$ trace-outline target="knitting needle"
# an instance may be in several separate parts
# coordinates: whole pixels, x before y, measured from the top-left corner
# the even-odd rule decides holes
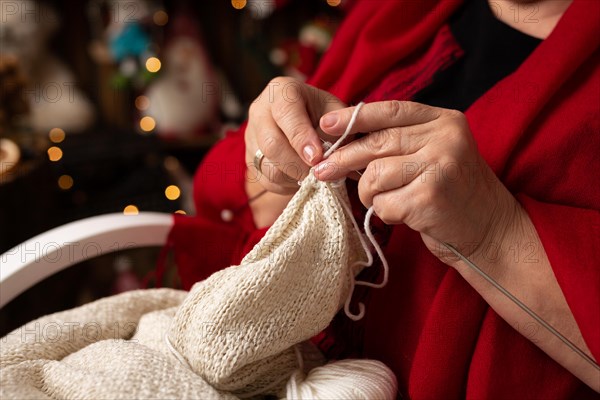
[[[600,371],[600,366],[588,355],[543,319],[511,293],[502,286],[489,275],[470,260],[464,256],[450,244],[444,242],[443,245],[455,255],[463,261],[469,267],[476,272],[503,294],[510,300],[560,340],[572,350],[593,366],[596,370]]]

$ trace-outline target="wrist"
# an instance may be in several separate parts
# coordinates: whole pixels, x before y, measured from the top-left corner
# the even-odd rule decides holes
[[[464,215],[464,220],[470,223],[462,226],[460,236],[456,236],[457,240],[448,242],[460,253],[478,265],[491,261],[495,262],[501,258],[513,236],[518,232],[522,217],[521,213],[522,209],[515,197],[514,197],[486,164],[485,168],[481,168],[477,186],[479,193],[474,194],[470,203],[465,206],[467,211]],[[442,254],[448,257],[441,257],[444,262],[457,269],[464,267],[464,263],[448,250],[442,250]]]
[[[520,247],[520,243],[524,240],[524,227],[525,223],[528,218],[525,211],[511,193],[500,183],[500,193],[496,193],[496,199],[495,206],[491,214],[485,234],[482,239],[475,247],[469,258],[472,262],[485,268],[490,273],[499,278],[510,268],[503,268],[508,262],[514,262],[514,257],[511,255],[515,247]]]

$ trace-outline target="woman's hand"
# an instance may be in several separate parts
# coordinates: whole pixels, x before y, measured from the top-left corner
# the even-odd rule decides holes
[[[428,248],[443,261],[451,265],[457,260],[440,246],[440,242],[452,243],[464,255],[476,258],[481,249],[501,241],[506,229],[517,223],[519,204],[493,173],[479,153],[465,117],[458,111],[442,109],[411,102],[386,101],[364,105],[359,113],[352,133],[365,132],[369,134],[342,147],[315,168],[315,175],[322,180],[336,180],[348,175],[351,171],[366,169],[359,181],[359,197],[366,207],[373,205],[376,215],[388,224],[405,224],[419,232]],[[348,125],[354,108],[350,107],[324,115],[320,122],[321,129],[327,134],[340,136]]]
[[[249,171],[247,190],[250,194],[257,190],[248,187],[253,182],[257,182],[268,191],[280,194],[294,193],[298,188],[298,182],[306,176],[310,168],[321,161],[323,153],[321,140],[319,138],[318,122],[320,117],[327,112],[343,108],[345,104],[331,94],[291,78],[282,77],[273,79],[261,94],[250,107],[248,123],[245,134],[246,154],[246,161],[248,168],[253,170],[256,176]],[[261,171],[255,171],[253,161],[258,148],[265,156],[261,164]]]
[[[507,290],[522,301],[586,353],[591,355],[557,281],[542,243],[527,213],[494,174],[479,153],[464,115],[459,112],[408,102],[388,101],[364,105],[358,115],[353,132],[371,132],[339,149],[315,168],[315,174],[321,180],[336,180],[355,170],[366,169],[359,181],[359,195],[365,206],[373,206],[376,213],[384,222],[391,224],[404,223],[420,233],[427,247],[441,260],[455,269],[507,323],[517,329],[558,362],[597,391],[600,387],[597,370],[527,314],[466,264],[454,257],[439,242],[449,242]],[[340,136],[348,125],[354,108],[346,108],[323,116],[319,124],[325,133]],[[527,257],[516,257],[510,247],[525,244],[534,251]]]

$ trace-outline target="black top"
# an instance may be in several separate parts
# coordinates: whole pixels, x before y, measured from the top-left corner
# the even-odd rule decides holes
[[[541,40],[525,34],[507,25],[496,18],[489,6],[487,0],[468,0],[453,16],[449,22],[450,29],[457,42],[465,54],[449,67],[436,73],[431,84],[417,93],[412,100],[418,102],[439,107],[464,111],[481,96],[498,82],[515,71],[537,46]]]

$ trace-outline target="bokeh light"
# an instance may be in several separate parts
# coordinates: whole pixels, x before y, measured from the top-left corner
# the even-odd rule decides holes
[[[155,57],[151,57],[146,60],[146,68],[149,72],[154,73],[158,72],[161,68],[161,61],[157,58]]]
[[[47,150],[47,155],[48,153],[49,160],[54,162],[58,161],[63,157],[63,153],[61,149],[59,147],[53,146]]]
[[[58,186],[63,190],[68,190],[72,188],[74,183],[73,178],[69,175],[61,175],[58,180]]]
[[[153,130],[155,128],[156,124],[155,120],[152,117],[146,116],[140,119],[140,128],[145,132],[149,132]]]
[[[175,200],[179,198],[181,193],[180,188],[175,185],[169,185],[165,190],[165,195],[167,199],[171,200]]]
[[[176,214],[187,215],[187,213],[183,210],[179,210],[175,211]]]
[[[153,20],[156,25],[163,26],[167,24],[169,19],[167,13],[163,10],[157,10],[153,15]]]
[[[143,111],[148,109],[150,105],[150,101],[148,97],[143,95],[139,95],[135,100],[135,105],[138,110]]]
[[[66,135],[64,130],[60,128],[54,128],[49,131],[49,139],[54,143],[60,143],[65,140]]]
[[[244,8],[247,4],[247,1],[245,0],[231,0],[231,3],[234,8],[239,10]]]
[[[171,172],[173,172],[179,169],[180,165],[180,164],[177,158],[173,156],[167,156],[164,160],[164,165],[165,169]]]
[[[330,6],[335,7],[339,6],[341,2],[341,0],[327,0],[327,4]]]
[[[138,208],[134,205],[128,205],[124,208],[123,213],[125,215],[138,215],[139,213],[139,212]]]

